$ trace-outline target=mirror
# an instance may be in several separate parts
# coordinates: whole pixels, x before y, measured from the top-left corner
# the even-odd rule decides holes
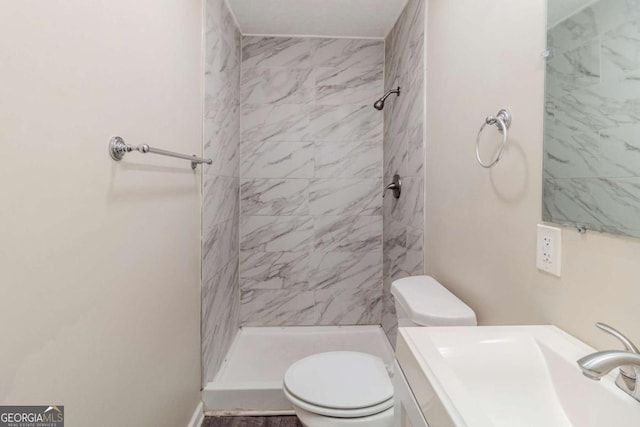
[[[545,103],[543,194],[543,220],[550,222],[619,234],[640,237],[640,0],[548,0],[547,53]]]

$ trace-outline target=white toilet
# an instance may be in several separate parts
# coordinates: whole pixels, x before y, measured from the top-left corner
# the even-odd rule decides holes
[[[397,318],[399,327],[412,326],[477,326],[477,321],[475,312],[433,278],[429,276],[412,276],[393,281],[391,288],[391,292],[394,298]]]
[[[394,419],[393,412],[394,399],[393,387],[382,359],[372,355],[356,352],[340,351],[316,354],[300,360],[291,365],[285,374],[283,385],[285,395],[293,405],[298,417],[306,427],[340,427],[344,426],[391,427]],[[475,313],[466,305],[434,279],[428,276],[413,276],[394,281],[390,290],[394,297],[399,326],[473,326],[477,324]]]

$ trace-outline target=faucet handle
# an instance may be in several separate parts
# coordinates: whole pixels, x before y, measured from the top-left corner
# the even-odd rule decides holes
[[[385,196],[385,194],[387,190],[392,190],[394,198],[399,199],[399,198],[401,194],[401,190],[402,184],[400,176],[396,173],[393,177],[393,182],[388,185],[384,188],[382,195],[383,199]]]
[[[612,327],[606,324],[599,322],[598,321],[595,325],[604,332],[608,333],[616,338],[621,341],[627,351],[631,353],[640,354],[640,352],[630,339],[629,339],[619,331]],[[622,376],[635,381],[637,377],[637,368],[633,366],[620,366],[620,373]]]
[[[640,354],[640,352],[630,339],[629,339],[619,331],[612,327],[606,324],[599,322],[598,321],[595,325],[604,332],[608,333],[616,338],[621,341],[624,346],[628,352],[634,353],[636,354]]]

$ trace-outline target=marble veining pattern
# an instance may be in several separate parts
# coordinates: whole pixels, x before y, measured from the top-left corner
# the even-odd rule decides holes
[[[343,142],[323,141],[315,143],[315,177],[320,178],[378,178],[382,176],[382,165],[383,151],[379,140],[367,140],[359,142]]]
[[[383,275],[382,325],[391,343],[395,345],[397,323],[394,304],[390,289],[393,280],[407,276],[424,274],[423,246],[424,210],[424,115],[424,21],[425,5],[423,0],[409,0],[400,17],[386,39],[385,86],[386,90],[400,86],[402,91],[401,96],[389,98],[385,104],[384,113],[384,143],[383,148],[384,182],[389,182],[397,172],[402,178],[403,186],[400,200],[389,196],[384,198],[383,207],[384,226]]]
[[[311,57],[314,40],[305,38],[269,37],[253,37],[243,37],[242,58],[242,65],[244,69],[259,67],[279,67],[302,68],[311,68]]]
[[[552,216],[555,220],[568,223],[572,222],[609,232],[615,232],[622,229],[625,234],[640,237],[640,182],[640,178],[609,179],[605,178],[588,178],[570,179],[545,179],[544,196],[543,194],[545,214]]]
[[[312,217],[300,216],[242,216],[240,223],[240,249],[244,251],[249,250],[265,252],[293,252],[309,250],[312,245],[313,239],[313,227],[314,221]]]
[[[243,144],[250,142],[263,142],[267,141],[284,142],[291,142],[312,141],[312,133],[310,127],[310,113],[308,105],[290,104],[242,104],[241,121],[241,140]]]
[[[372,99],[377,99],[380,95],[380,83],[383,71],[382,68],[378,69],[371,69],[349,68],[342,69],[330,68],[318,68],[316,71],[316,103],[327,105],[362,104],[366,105],[370,104]]]
[[[382,237],[383,115],[370,105],[383,91],[384,43],[374,40],[295,38],[278,37],[244,37],[242,50],[240,158],[240,256],[239,279],[241,289],[240,320],[242,325],[312,325],[379,324],[382,318]]]
[[[241,291],[241,323],[246,326],[263,326],[267,325],[294,326],[317,325],[319,320],[318,310],[313,292],[293,289],[282,290],[260,289],[246,289]]]
[[[237,197],[239,189],[239,180],[237,177],[223,176],[214,176],[205,174],[203,177],[203,218],[207,218],[205,228],[211,227],[225,221],[232,220],[237,220],[239,213],[239,198]]]
[[[378,179],[351,179],[347,178],[327,179],[311,179],[309,190],[309,203],[310,213],[317,216],[354,215],[382,216],[382,202],[381,193],[382,181]]]
[[[382,294],[379,289],[363,288],[355,288],[351,286],[333,286],[336,289],[314,292],[314,295],[321,324],[380,324],[382,313]]]
[[[210,271],[214,273],[223,265],[235,259],[237,262],[238,238],[239,227],[238,229],[238,219],[233,219],[214,225],[210,228],[203,230],[204,236],[202,248],[202,253],[203,271]]]
[[[353,68],[371,70],[381,70],[384,65],[384,55],[383,44],[377,40],[343,39],[317,38],[319,39],[311,39],[315,46],[312,55],[313,65],[321,67]]]
[[[611,0],[596,2],[581,12],[558,24],[548,31],[548,44],[552,55],[547,61],[547,76],[545,110],[543,220],[570,225],[584,225],[590,229],[636,236],[640,236],[640,223],[638,217],[640,202],[640,144],[637,137],[640,130],[640,69],[640,5],[637,1]]]
[[[364,251],[368,252],[382,249],[382,238],[381,234],[382,226],[382,216],[321,216],[315,218],[314,225],[314,249],[319,252],[331,251],[354,252]]]
[[[242,290],[259,289],[308,289],[310,277],[310,251],[280,252],[266,252],[255,250],[245,250],[240,253],[240,286]]]
[[[237,287],[228,285],[238,283],[238,263],[234,260],[227,264],[217,273],[209,277],[203,282],[202,307],[203,325],[207,325],[207,338],[202,342],[203,360],[208,362],[202,366],[205,382],[212,380],[216,373],[226,354],[226,350],[221,344],[229,345],[237,331],[238,327],[235,319],[239,319],[239,305],[240,301],[237,295]],[[222,302],[227,302],[224,306]]]
[[[255,178],[253,179],[243,179],[241,186],[241,196],[242,214],[248,216],[255,216],[266,215],[268,216],[309,215],[309,179],[282,179],[284,178],[272,179]]]
[[[313,100],[314,92],[314,81],[312,73],[312,69],[291,69],[283,67],[281,68],[254,68],[244,69],[242,77],[241,90],[241,102],[244,104],[276,104],[280,103],[289,104],[307,104]]]
[[[311,109],[310,118],[310,124],[314,141],[354,141],[363,140],[380,139],[382,135],[382,122],[379,112],[368,104],[366,105],[316,105]]]
[[[202,167],[202,189],[203,193],[202,222],[202,379],[203,386],[214,378],[239,327],[240,318],[238,239],[239,233],[239,152],[240,130],[240,34],[223,0],[205,0],[205,97],[203,131],[203,153],[214,160],[213,165]]]
[[[379,289],[346,287],[337,286],[336,289],[316,291],[292,290],[243,290],[241,294],[241,322],[247,326],[262,326],[266,324],[273,324],[285,326],[372,324],[379,324],[382,313],[382,295]]]
[[[280,142],[264,141],[260,142],[244,141],[241,145],[241,152],[240,173],[243,178],[312,178],[314,173],[314,146],[312,142]]]
[[[640,67],[640,27],[637,22],[628,22],[612,30],[605,33],[602,38],[602,61],[606,64],[605,75],[609,72],[608,78],[637,78]]]
[[[370,284],[378,280],[382,273],[381,255],[379,251],[374,251],[370,252],[315,252],[310,255],[309,281],[310,287],[315,290],[331,290],[336,287],[347,288],[351,287],[355,289],[360,288],[371,289]]]

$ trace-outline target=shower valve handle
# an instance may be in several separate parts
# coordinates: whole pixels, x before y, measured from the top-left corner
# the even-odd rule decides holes
[[[388,184],[383,191],[382,197],[384,198],[387,190],[392,190],[394,198],[399,199],[399,198],[401,194],[401,190],[402,184],[400,176],[398,174],[394,174],[392,183]]]

